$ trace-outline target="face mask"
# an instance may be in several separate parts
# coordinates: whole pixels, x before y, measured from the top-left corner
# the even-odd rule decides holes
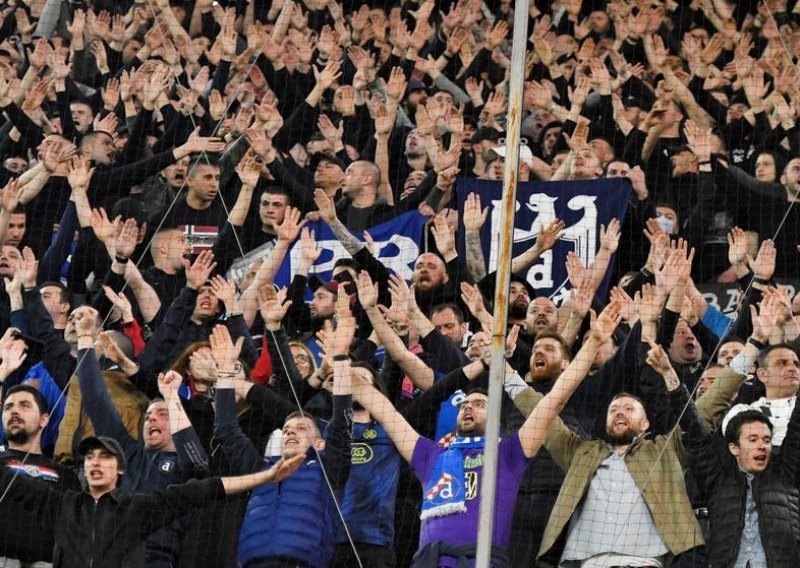
[[[665,232],[669,235],[673,234],[675,228],[675,224],[673,221],[662,215],[656,216],[656,220]]]

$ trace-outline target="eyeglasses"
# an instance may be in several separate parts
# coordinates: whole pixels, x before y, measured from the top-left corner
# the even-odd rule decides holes
[[[300,363],[309,364],[311,361],[310,357],[306,355],[302,354],[298,355],[294,355],[294,360],[296,363]]]
[[[467,406],[478,409],[486,409],[487,405],[487,401],[482,399],[472,399],[470,400],[464,400],[458,404],[458,410],[460,411]]]

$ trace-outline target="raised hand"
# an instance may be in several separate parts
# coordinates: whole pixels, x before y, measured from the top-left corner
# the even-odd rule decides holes
[[[662,347],[648,338],[647,342],[651,348],[647,351],[646,362],[654,371],[663,376],[675,371],[674,370],[668,356]]]
[[[727,238],[729,247],[728,254],[728,259],[732,266],[742,266],[746,265],[748,259],[747,250],[747,241],[745,231],[739,227],[735,227],[728,233]]]
[[[449,224],[445,215],[441,213],[435,216],[433,220],[433,225],[431,228],[437,247],[441,255],[447,260],[454,258],[454,255],[457,255],[455,245],[455,230]]]
[[[113,243],[113,249],[117,257],[130,258],[133,254],[136,247],[138,235],[138,228],[135,219],[131,218],[121,224],[121,230],[115,236]]]
[[[181,158],[188,155],[204,152],[221,152],[225,147],[225,142],[215,137],[201,137],[199,134],[199,125],[189,136],[186,142],[175,151],[180,150],[179,154]]]
[[[591,279],[591,274],[577,254],[572,251],[567,253],[566,266],[568,277],[573,288],[580,288],[585,282],[589,282]]]
[[[328,62],[322,70],[317,70],[316,67],[312,67],[317,86],[323,92],[331,87],[336,80],[341,76],[341,62],[337,60],[333,60]]]
[[[621,307],[619,303],[610,302],[598,317],[593,317],[590,327],[590,333],[589,337],[602,344],[608,341],[621,321]]]
[[[286,300],[288,291],[286,287],[277,292],[272,285],[266,284],[259,289],[259,308],[261,315],[265,322],[268,330],[277,331],[281,328],[282,322],[288,310],[292,304],[291,300]]]
[[[621,227],[619,221],[616,219],[612,219],[609,223],[608,228],[601,224],[600,237],[600,248],[610,254],[615,253],[618,248],[621,235]]]
[[[260,178],[261,170],[261,164],[257,160],[254,152],[248,152],[237,165],[236,172],[243,186],[253,188],[257,185]]]
[[[640,292],[636,292],[635,299],[639,307],[639,314],[641,321],[656,322],[662,311],[666,295],[658,287],[651,284],[644,284]]]
[[[279,226],[273,221],[273,227],[279,239],[290,243],[296,239],[306,221],[301,219],[302,215],[300,210],[294,207],[288,206],[285,211],[284,221]]]
[[[13,212],[19,204],[19,199],[18,182],[14,179],[10,179],[2,192],[0,199],[0,206],[4,211]]]
[[[357,324],[350,308],[350,297],[345,291],[343,286],[340,286],[337,294],[336,311],[337,319],[336,327],[330,341],[330,354],[333,356],[347,355],[355,335]]]
[[[303,227],[300,234],[300,252],[302,261],[307,267],[311,267],[320,257],[322,250],[318,245],[315,236],[315,232],[307,227]]]
[[[470,193],[467,198],[464,208],[463,217],[463,223],[466,232],[479,232],[485,223],[488,215],[488,207],[481,209],[481,202],[479,194],[475,193]]]
[[[98,240],[107,246],[110,246],[116,233],[116,227],[121,221],[121,216],[117,217],[114,222],[110,221],[104,208],[92,209],[90,223],[95,235]]]
[[[214,260],[214,254],[210,251],[203,251],[197,257],[194,262],[190,265],[187,259],[183,260],[185,274],[187,282],[187,287],[197,290],[207,281],[217,264]]]
[[[762,344],[767,344],[774,327],[777,323],[777,316],[774,310],[769,309],[763,305],[764,301],[759,305],[758,310],[755,306],[750,305],[751,318],[753,327],[752,337]]]
[[[244,337],[240,336],[234,344],[227,326],[222,325],[216,325],[213,329],[209,341],[211,346],[212,354],[216,362],[220,373],[229,373],[234,372],[239,359],[239,355],[243,345]]]
[[[620,305],[620,311],[623,321],[627,322],[630,327],[639,319],[639,315],[638,311],[639,307],[637,303],[627,293],[623,288],[615,287],[611,289],[609,296],[611,301],[616,302]]]
[[[134,317],[133,314],[132,305],[123,292],[117,293],[110,287],[104,284],[103,290],[106,297],[112,304],[116,308],[120,311],[123,323],[127,323],[133,321]]]
[[[755,259],[749,256],[747,258],[748,265],[754,274],[755,278],[762,280],[770,280],[775,272],[776,260],[777,252],[774,243],[771,239],[765,239],[761,244],[757,255]]]
[[[328,224],[336,223],[337,216],[333,199],[326,194],[324,190],[317,188],[314,192],[314,200],[320,214],[320,218]]]
[[[368,309],[377,307],[378,295],[378,288],[377,284],[374,284],[368,272],[362,270],[359,274],[356,282],[359,301],[363,308]]]
[[[556,219],[547,225],[541,226],[537,239],[536,245],[541,253],[551,249],[561,237],[566,227],[564,221]]]
[[[233,311],[237,301],[236,296],[236,285],[233,280],[227,281],[220,275],[214,275],[210,280],[210,286],[215,297],[220,301],[222,301],[225,307],[228,312]]]

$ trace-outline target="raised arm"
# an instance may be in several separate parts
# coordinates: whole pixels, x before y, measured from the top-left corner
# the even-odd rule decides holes
[[[533,457],[544,443],[553,422],[588,373],[597,350],[608,341],[621,320],[620,310],[621,306],[612,301],[600,315],[592,321],[590,334],[578,353],[559,377],[549,393],[538,403],[519,431],[520,442],[527,458]]]
[[[413,453],[420,436],[409,424],[405,419],[395,408],[389,400],[373,386],[369,384],[360,376],[352,376],[352,389],[354,398],[368,411],[371,417],[380,423],[392,440],[401,455],[407,462],[411,461]]]
[[[387,353],[408,376],[416,386],[422,390],[427,390],[434,383],[434,375],[433,370],[421,361],[417,356],[407,349],[403,341],[393,330],[377,306],[378,294],[378,286],[374,284],[367,271],[360,271],[358,281],[358,294],[360,302],[371,322],[378,337],[385,348]],[[394,306],[394,310],[400,310],[400,306]]]
[[[545,252],[553,247],[556,241],[560,239],[565,228],[565,224],[562,220],[555,219],[550,224],[541,227],[535,244],[519,255],[512,259],[512,273],[519,274],[526,270]]]
[[[488,208],[482,208],[479,194],[470,192],[464,205],[463,220],[466,255],[466,264],[469,277],[473,282],[477,282],[486,276],[486,266],[481,243],[480,231],[485,223],[488,213]],[[512,272],[516,272],[513,267],[512,261]]]

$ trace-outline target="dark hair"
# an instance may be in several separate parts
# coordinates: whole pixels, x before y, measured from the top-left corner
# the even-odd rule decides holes
[[[285,188],[278,185],[272,184],[267,186],[262,190],[261,195],[267,194],[274,195],[280,195],[286,197],[286,205],[292,205],[292,200],[291,193]]]
[[[471,389],[470,388],[466,395],[473,394],[480,394],[486,396],[488,399],[488,392],[486,388],[480,387],[476,387]]]
[[[65,285],[60,282],[54,281],[46,281],[39,286],[39,291],[46,287],[57,287],[60,291],[60,302],[68,304],[71,306],[72,304],[72,300],[71,291]]]
[[[532,348],[539,339],[552,339],[558,342],[561,348],[563,357],[568,361],[572,361],[572,354],[570,346],[558,332],[552,330],[546,329],[537,334],[534,339],[532,346]]]
[[[38,389],[28,384],[17,384],[8,389],[4,394],[3,399],[3,405],[8,397],[18,392],[25,392],[31,394],[39,409],[41,414],[49,414],[50,410],[49,405],[46,399]]]
[[[733,342],[737,342],[743,344],[747,343],[745,342],[747,341],[738,336],[734,335],[728,335],[721,340],[719,344],[720,346],[726,343]]]
[[[794,347],[786,343],[778,343],[780,344],[769,345],[762,349],[759,353],[757,358],[757,362],[758,368],[762,369],[766,368],[768,364],[767,360],[771,352],[778,349],[787,349],[791,351],[796,354],[798,354]]]
[[[766,425],[772,433],[773,426],[770,420],[760,411],[752,409],[748,409],[736,414],[729,422],[725,431],[725,438],[726,442],[731,443],[738,446],[742,426],[747,423],[760,422]]]
[[[615,401],[621,398],[630,398],[637,401],[646,411],[646,407],[642,399],[635,395],[625,391],[623,391],[614,395],[610,401],[609,405]]]
[[[385,384],[379,373],[373,365],[369,361],[363,360],[360,360],[351,362],[351,368],[359,368],[366,369],[372,375],[373,381],[373,386],[382,394],[388,398],[389,397],[386,385]]]
[[[195,169],[200,166],[209,166],[219,168],[219,159],[215,154],[209,153],[202,154],[192,154],[190,157],[190,161],[187,167],[187,177],[193,177]]]
[[[461,308],[454,303],[445,303],[434,306],[431,310],[430,316],[432,317],[437,314],[449,309],[453,312],[459,324],[463,324],[465,320],[463,310],[462,312]]]

